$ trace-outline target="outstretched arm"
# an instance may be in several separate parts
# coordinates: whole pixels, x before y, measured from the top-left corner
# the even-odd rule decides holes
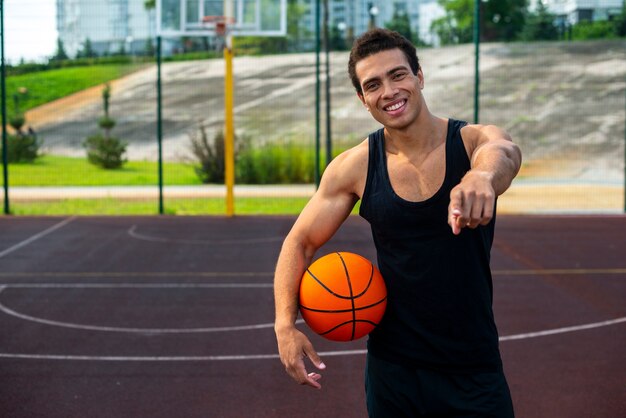
[[[332,237],[352,210],[358,198],[354,192],[355,186],[354,179],[358,178],[360,168],[354,165],[353,156],[349,152],[336,158],[326,169],[320,187],[299,216],[284,242],[278,260],[275,274],[274,289],[276,314],[275,329],[280,358],[288,374],[299,383],[317,388],[321,387],[318,381],[321,377],[318,373],[307,373],[303,358],[308,357],[318,369],[325,369],[324,365],[307,337],[295,327],[298,310],[298,297],[300,280],[318,248]]]
[[[518,146],[513,143],[511,137],[504,131],[496,126],[468,125],[462,129],[462,135],[471,163],[471,170],[467,172],[459,184],[451,191],[448,220],[454,234],[459,234],[463,227],[475,228],[479,225],[485,225],[490,222],[494,214],[496,197],[505,192],[518,172],[521,165],[521,152]]]

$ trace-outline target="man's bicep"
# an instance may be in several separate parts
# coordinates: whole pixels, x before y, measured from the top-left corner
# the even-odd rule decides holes
[[[351,212],[357,200],[356,196],[347,193],[320,189],[311,199],[307,204],[296,221],[290,235],[312,250],[316,250],[333,236]]]

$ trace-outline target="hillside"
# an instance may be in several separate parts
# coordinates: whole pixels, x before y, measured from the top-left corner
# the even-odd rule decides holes
[[[524,176],[620,182],[623,175],[623,158],[626,76],[626,40],[571,43],[481,44],[481,122],[497,124],[506,128],[523,148],[525,159]],[[236,131],[249,134],[256,141],[283,140],[287,138],[313,143],[315,108],[315,57],[311,53],[266,57],[237,57],[234,64],[236,85],[235,104]],[[164,152],[167,159],[179,159],[187,155],[188,133],[202,120],[213,132],[221,127],[223,118],[223,62],[219,60],[166,63],[163,68],[164,126]],[[438,115],[473,120],[473,45],[458,46],[417,51],[426,77],[425,95],[432,111]],[[113,85],[111,114],[118,121],[114,134],[129,142],[130,159],[156,159],[156,69],[152,67],[124,78]],[[98,129],[96,121],[102,112],[98,88],[32,110],[26,117],[44,139],[47,152],[57,154],[84,155],[81,143],[86,136]],[[331,58],[332,135],[335,141],[358,142],[377,126],[356,98],[346,73],[347,53],[332,53]]]

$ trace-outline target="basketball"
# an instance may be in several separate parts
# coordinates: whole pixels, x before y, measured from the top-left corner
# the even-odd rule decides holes
[[[326,255],[318,259],[308,267],[301,280],[299,292],[300,311],[304,320],[311,329],[325,338],[335,341],[350,341],[358,339],[368,334],[378,325],[385,311],[387,294],[384,281],[378,269],[367,259],[357,254],[346,252],[334,252]]]

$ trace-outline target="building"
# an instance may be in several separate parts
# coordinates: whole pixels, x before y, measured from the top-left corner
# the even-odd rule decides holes
[[[379,0],[327,0],[329,8],[328,25],[341,31],[346,39],[350,40],[364,32],[370,27],[375,26],[384,27],[385,23],[391,21],[395,13],[407,13],[413,33],[419,33],[419,8],[420,0],[397,0],[393,1]],[[309,6],[302,20],[302,25],[311,33],[315,33],[315,20],[317,0],[301,0],[302,3]],[[323,0],[319,2],[323,5]],[[319,11],[321,16],[323,12]]]
[[[155,17],[154,10],[146,10],[144,6],[144,0],[57,0],[57,30],[66,52],[70,56],[74,56],[83,49],[86,40],[89,39],[92,49],[100,55],[105,54],[113,54],[121,51],[132,52],[139,52],[145,50],[148,39],[154,38]]]
[[[444,17],[446,13],[444,8],[435,0],[431,0],[420,2],[419,8],[418,25],[418,33],[420,40],[428,44],[436,47],[440,45],[440,40],[438,35],[431,31],[431,26],[434,20]]]
[[[560,20],[569,24],[575,24],[582,21],[595,21],[610,20],[621,13],[624,0],[543,0],[544,3],[550,12],[558,16]]]
[[[145,52],[147,41],[155,38],[156,24],[156,10],[145,10],[145,0],[57,0],[57,27],[60,38],[68,55],[73,57],[84,48],[85,41],[89,39],[92,48],[98,55],[113,54],[123,51],[130,53],[140,53]],[[349,46],[354,38],[373,26],[381,27],[392,20],[395,13],[404,13],[408,16],[412,32],[428,43],[438,45],[438,38],[429,32],[432,21],[443,14],[443,10],[436,0],[328,0],[328,20],[332,30],[346,40]],[[315,20],[317,0],[297,0],[306,7],[300,23],[302,28],[310,35],[315,33]],[[177,41],[170,39],[164,47],[164,54],[173,49]],[[214,0],[204,0],[205,8],[218,3]],[[188,0],[188,4],[197,6],[199,0]],[[615,1],[613,0],[594,0],[598,1]]]

